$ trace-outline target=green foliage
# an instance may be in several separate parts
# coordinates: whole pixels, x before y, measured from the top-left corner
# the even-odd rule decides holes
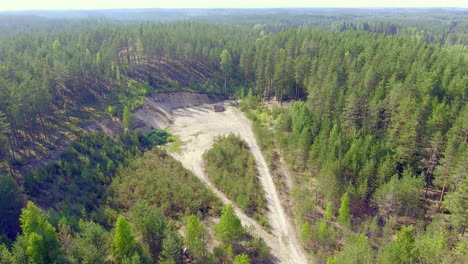
[[[8,151],[9,151],[7,147],[8,142],[8,138],[7,135],[10,130],[10,125],[7,120],[4,113],[1,110],[0,112],[0,157],[9,154]]]
[[[456,189],[452,193],[448,194],[446,199],[443,204],[451,211],[450,220],[454,227],[459,231],[463,231],[466,227],[468,220],[468,202],[467,204],[468,196],[468,177],[465,176],[460,185],[458,185]],[[461,165],[466,167],[466,162],[465,165]]]
[[[205,229],[203,225],[196,216],[192,215],[187,218],[187,225],[185,231],[184,243],[190,251],[191,254],[197,259],[201,260],[205,255]]]
[[[47,261],[53,261],[49,258],[48,254],[49,254],[47,246],[42,236],[36,233],[31,233],[28,237],[27,243],[28,245],[26,249],[26,252],[29,258],[29,260],[33,263],[44,264],[49,262]]]
[[[261,237],[257,236],[253,236],[246,244],[246,248],[248,251],[250,256],[256,256],[256,260],[257,259],[267,262],[271,261],[272,258],[270,250],[266,243]]]
[[[256,109],[257,105],[258,107],[259,99],[253,94],[253,90],[251,87],[248,91],[247,95],[244,97],[240,105],[240,108],[244,110],[251,109]]]
[[[327,260],[326,264],[337,264],[338,263],[336,259],[336,257],[329,257]]]
[[[169,142],[171,137],[169,133],[163,130],[152,130],[150,133],[140,139],[147,140],[148,142],[147,144],[143,144],[149,148],[153,146],[162,145],[166,143],[167,142]]]
[[[419,196],[422,185],[422,180],[410,175],[405,175],[403,178],[399,179],[395,176],[387,183],[378,188],[375,193],[373,198],[373,202],[379,210],[379,215],[387,220],[391,217],[401,214],[406,215],[417,215],[420,208]]]
[[[304,222],[301,227],[301,233],[300,231],[301,237],[301,239],[304,245],[309,245],[309,244],[312,239],[311,224],[308,222]]]
[[[140,201],[134,205],[131,209],[131,217],[134,228],[138,233],[141,238],[143,244],[147,246],[153,261],[157,261],[159,259],[159,255],[162,250],[164,237],[166,232],[167,226],[166,220],[163,214],[157,209],[149,209],[148,202]]]
[[[14,259],[12,254],[4,244],[0,244],[0,264],[9,264],[13,263]]]
[[[232,66],[233,68],[232,62],[232,58],[230,52],[227,50],[223,50],[220,55],[220,68],[225,80],[225,86],[224,88],[226,93],[227,89],[227,79],[230,78],[231,75],[233,71]]]
[[[416,251],[419,252],[419,257],[418,261],[423,264],[436,263],[443,263],[447,256],[450,255],[449,248],[449,235],[444,229],[439,227],[434,227],[436,228],[431,228],[420,234],[416,237],[415,243]]]
[[[451,213],[449,217],[451,226],[462,233],[466,220],[464,179],[466,174],[466,116],[467,111],[462,98],[466,97],[465,59],[458,53],[453,53],[443,48],[404,38],[371,36],[366,33],[349,31],[338,34],[317,30],[301,28],[301,30],[287,30],[256,42],[256,58],[251,66],[257,68],[253,93],[267,98],[273,94],[280,102],[283,95],[301,94],[301,88],[307,92],[306,101],[293,103],[291,108],[285,107],[282,115],[270,124],[264,121],[273,117],[272,113],[256,105],[246,110],[254,123],[253,127],[259,142],[265,141],[276,146],[291,170],[296,185],[302,187],[294,189],[295,215],[299,223],[312,222],[317,214],[313,204],[319,202],[318,206],[325,207],[323,200],[337,206],[343,193],[349,193],[345,214],[340,207],[338,222],[351,222],[351,215],[366,219],[366,215],[376,207],[379,218],[359,227],[376,243],[380,243],[380,220],[393,223],[387,225],[385,239],[403,219],[418,222],[423,220],[423,211],[429,209],[422,206],[422,187],[436,185],[444,188],[446,195],[443,208]],[[324,225],[314,224],[309,227],[304,223],[305,234],[317,235]],[[316,246],[309,242],[309,250],[320,248],[326,254],[327,243]],[[288,74],[288,60],[294,60],[295,75]],[[264,131],[275,127],[273,137]],[[325,218],[330,222],[331,214],[326,211]],[[438,199],[428,194],[426,199]],[[242,69],[248,69],[250,65],[243,65]],[[288,83],[291,76],[295,82]],[[430,201],[431,208],[436,203]]]
[[[215,259],[217,259],[221,262],[225,262],[232,263],[234,259],[235,256],[233,248],[231,245],[230,245],[223,244],[213,249],[213,254]]]
[[[350,208],[350,201],[349,196],[346,192],[342,197],[341,200],[341,204],[338,213],[338,222],[342,225],[346,227],[349,227],[351,223]]]
[[[166,142],[164,134],[153,143],[145,137],[137,134],[124,133],[114,139],[102,134],[83,134],[61,154],[59,160],[51,163],[29,175],[25,180],[26,193],[35,198],[40,205],[52,205],[59,215],[64,216],[72,220],[98,208],[105,200],[107,187],[111,182],[119,166],[125,165],[131,157],[140,155],[142,151],[149,149],[156,143]],[[156,132],[149,135],[154,139]],[[48,195],[41,195],[46,191]]]
[[[403,263],[401,264],[409,263],[417,263],[419,255],[417,248],[415,246],[415,240],[413,232],[413,227],[409,226],[410,227],[404,227],[398,232],[396,240],[389,242],[381,251],[378,257],[378,263],[384,264],[397,263]]]
[[[5,235],[11,238],[13,238],[19,230],[19,222],[18,220],[21,213],[21,209],[23,204],[23,194],[15,180],[9,175],[0,173],[0,236]]]
[[[248,255],[246,254],[242,254],[240,255],[236,255],[234,259],[234,264],[249,264],[251,263]]]
[[[22,233],[25,243],[26,249],[26,253],[30,262],[41,264],[52,263],[58,260],[61,253],[60,250],[60,245],[55,228],[48,222],[44,214],[42,214],[39,208],[32,202],[28,202],[27,206],[22,211],[20,218]]]
[[[326,208],[324,218],[327,222],[330,222],[332,219],[334,215],[333,207],[333,203],[332,202],[328,202]]]
[[[307,106],[304,102],[295,102],[291,110],[291,122],[292,132],[296,134],[296,135],[300,135],[303,131],[311,127],[312,126],[312,122],[311,118],[312,118],[310,111]]]
[[[160,254],[159,263],[164,264],[178,264],[180,263],[181,255],[181,243],[177,235],[174,231],[167,231],[165,235],[165,237],[163,241],[162,250]]]
[[[365,264],[369,264],[374,263],[374,258],[373,260],[374,253],[372,248],[366,237],[362,234],[357,236],[352,235],[347,238],[344,247],[338,254],[336,257],[336,263],[345,264],[361,263]]]
[[[92,248],[106,253],[108,233],[95,226],[81,227],[77,218],[94,218],[107,222],[130,209],[140,199],[147,200],[149,208],[159,208],[163,214],[175,220],[191,214],[217,214],[220,203],[198,180],[162,152],[132,160],[146,150],[169,139],[167,135],[154,132],[147,137],[125,134],[114,141],[103,136],[75,137],[83,124],[106,115],[97,113],[107,106],[110,113],[121,113],[125,128],[131,127],[131,111],[141,105],[146,95],[158,91],[181,89],[230,94],[236,86],[252,87],[242,105],[255,110],[253,129],[270,166],[275,167],[276,146],[292,170],[293,180],[298,189],[293,191],[297,222],[311,221],[303,232],[313,250],[323,256],[335,250],[337,235],[331,223],[333,215],[327,209],[323,221],[316,221],[316,210],[325,201],[337,206],[343,193],[348,192],[347,208],[339,210],[339,223],[350,223],[350,213],[362,218],[376,206],[379,217],[387,222],[384,240],[388,238],[404,215],[406,220],[420,222],[426,209],[420,203],[422,185],[444,188],[443,209],[448,213],[449,227],[462,233],[466,227],[467,159],[467,48],[466,15],[455,10],[423,11],[386,10],[350,12],[332,11],[332,17],[314,16],[323,11],[261,11],[255,12],[234,10],[221,14],[223,23],[250,25],[245,27],[187,21],[172,23],[134,23],[136,15],[108,14],[111,18],[133,23],[112,23],[106,20],[56,19],[8,16],[8,23],[0,23],[0,53],[2,57],[0,78],[0,169],[11,169],[21,187],[9,176],[0,176],[0,235],[5,233],[12,239],[15,235],[16,218],[23,201],[22,190],[42,208],[50,209],[50,223],[66,217],[75,232],[70,242],[70,233],[60,233],[60,239],[72,262],[103,262]],[[379,258],[383,263],[440,262],[443,255],[448,263],[463,263],[467,245],[459,237],[435,231],[419,234],[414,242],[401,230],[397,239],[386,246]],[[180,247],[177,254],[177,236],[161,231],[163,219],[159,213],[149,217],[144,213],[135,213],[138,236],[142,243],[123,262],[134,263],[147,261],[144,252],[152,242],[142,233],[155,231],[154,252],[163,249],[159,257],[164,263],[180,262]],[[55,261],[60,250],[45,219],[39,231],[17,237],[10,253],[1,253],[8,262],[19,263]],[[249,173],[240,173],[238,184],[230,174],[220,186],[229,186],[224,190],[243,209],[257,218],[266,207],[263,194],[258,192],[256,172],[249,169],[253,162],[239,159],[237,166]],[[77,139],[61,158],[36,172],[19,175],[28,160],[50,150],[66,139]],[[260,100],[274,98],[281,103],[287,98],[299,101],[276,114],[259,106]],[[198,12],[184,15],[189,20],[220,22],[220,16]],[[354,236],[343,248],[368,249]],[[379,234],[377,218],[372,218],[372,227],[363,227],[373,237]],[[166,21],[181,17],[170,13],[155,17]],[[240,254],[236,248],[226,247],[226,255]],[[116,173],[120,176],[108,189]],[[376,237],[376,246],[385,242]],[[146,13],[135,21],[146,20]]]
[[[182,143],[179,138],[173,135],[168,138],[168,142],[170,142],[168,149],[169,152],[177,153],[181,152],[181,147]]]
[[[220,55],[220,66],[222,73],[228,76],[232,71],[232,58],[230,52],[227,50],[223,50]]]
[[[116,110],[115,109],[112,105],[109,105],[106,110],[107,110],[108,113],[112,116],[114,116],[116,114]]]
[[[136,244],[135,238],[132,233],[131,228],[129,224],[123,216],[119,216],[116,223],[114,233],[113,244],[113,248],[114,256],[118,259],[122,259],[134,256],[135,250],[135,242]]]
[[[336,201],[339,201],[340,197],[341,190],[343,186],[340,185],[340,178],[339,180],[340,170],[338,162],[326,162],[321,168],[319,172],[317,177],[319,181],[318,184],[318,190],[323,196],[325,200],[332,201],[337,205]]]
[[[98,224],[93,222],[86,222],[82,220],[79,223],[79,232],[76,233],[73,239],[71,247],[68,255],[80,263],[105,263],[107,258],[110,253],[111,243],[111,237],[108,231]]]
[[[316,209],[315,207],[315,203],[316,203],[313,196],[311,196],[309,192],[305,186],[301,187],[296,187],[293,191],[293,196],[292,196],[295,201],[297,201],[295,208],[294,207],[295,213],[294,211],[296,218],[300,221],[306,221],[311,218],[314,217],[314,213]]]
[[[317,241],[314,243],[318,244],[322,243],[324,247],[325,248],[329,248],[333,249],[335,245],[336,241],[335,242],[336,236],[336,232],[332,226],[328,224],[324,221],[321,221],[317,223],[315,229],[314,227],[312,239]]]
[[[175,219],[198,213],[215,215],[219,213],[220,203],[217,197],[191,172],[186,169],[177,161],[167,154],[164,150],[158,149],[153,149],[146,152],[142,156],[129,161],[126,167],[119,169],[116,176],[111,184],[111,188],[115,194],[115,198],[113,202],[117,207],[130,208],[139,200],[143,200],[147,201],[149,206],[159,208],[165,216]]]
[[[266,213],[266,205],[263,188],[261,186],[258,177],[258,171],[256,167],[254,157],[250,152],[246,142],[236,135],[231,134],[229,135],[216,138],[211,149],[206,152],[203,157],[206,163],[206,171],[211,181],[224,193],[238,204],[240,208],[250,215]]]
[[[134,256],[124,258],[122,261],[122,264],[142,264],[142,261],[140,255],[137,255],[139,254],[135,252],[133,255]]]
[[[122,118],[122,122],[125,129],[130,129],[132,125],[133,115],[130,110],[129,107],[125,106],[123,111]]]
[[[232,205],[228,204],[223,208],[221,217],[219,223],[215,227],[216,234],[218,239],[226,244],[231,245],[238,240],[243,237],[244,233],[243,227],[242,227],[240,219],[235,215],[234,209]]]

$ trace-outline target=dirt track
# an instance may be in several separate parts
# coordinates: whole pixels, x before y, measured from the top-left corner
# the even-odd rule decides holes
[[[182,162],[185,167],[193,171],[197,177],[201,179],[222,199],[224,203],[230,203],[229,199],[212,184],[209,181],[203,169],[203,164],[202,157],[203,153],[211,147],[213,140],[216,136],[232,133],[240,135],[248,144],[256,160],[260,175],[260,179],[263,186],[268,204],[270,225],[272,226],[272,234],[265,232],[261,226],[257,224],[254,220],[243,213],[240,209],[236,208],[236,213],[240,218],[244,226],[252,226],[257,234],[260,235],[271,249],[273,256],[276,257],[278,263],[284,263],[305,264],[309,262],[307,254],[299,243],[292,225],[285,213],[281,205],[276,188],[266,162],[258,146],[251,128],[251,123],[237,108],[226,106],[226,112],[215,112],[207,105],[177,109],[172,111],[172,115],[173,121],[169,128],[183,143],[182,148],[180,153],[171,153],[175,158]]]

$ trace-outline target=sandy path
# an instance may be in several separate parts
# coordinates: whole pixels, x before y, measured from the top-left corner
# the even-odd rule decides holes
[[[240,135],[248,144],[256,160],[260,175],[260,179],[263,186],[268,204],[270,225],[272,226],[272,234],[265,232],[261,226],[257,224],[254,220],[243,213],[240,209],[236,208],[236,212],[244,226],[252,226],[257,234],[261,236],[272,250],[272,254],[276,257],[279,263],[283,263],[304,264],[308,263],[307,254],[300,245],[297,238],[293,227],[286,215],[282,206],[274,183],[266,162],[258,146],[254,135],[251,129],[251,122],[236,108],[227,106],[225,112],[216,113],[209,107],[204,106],[173,110],[173,123],[170,127],[171,132],[179,137],[183,144],[181,153],[171,153],[176,159],[180,160],[185,167],[193,171],[197,177],[201,179],[221,198],[224,203],[230,203],[229,199],[212,184],[209,181],[203,169],[203,164],[202,157],[203,153],[211,147],[214,137],[231,133]]]

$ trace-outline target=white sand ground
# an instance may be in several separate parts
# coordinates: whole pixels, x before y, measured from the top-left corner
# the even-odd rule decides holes
[[[171,154],[187,168],[191,170],[203,181],[221,198],[224,203],[232,202],[209,181],[203,169],[202,154],[210,148],[216,136],[232,133],[240,135],[248,144],[258,167],[261,183],[265,191],[269,212],[268,216],[272,230],[271,234],[267,233],[257,222],[243,213],[240,209],[236,207],[236,212],[244,226],[250,226],[264,239],[278,263],[285,263],[304,264],[309,263],[308,255],[300,245],[293,227],[282,206],[272,177],[251,129],[251,122],[236,108],[225,104],[226,112],[214,112],[211,105],[194,106],[171,110],[171,123],[168,129],[182,141],[181,152]]]

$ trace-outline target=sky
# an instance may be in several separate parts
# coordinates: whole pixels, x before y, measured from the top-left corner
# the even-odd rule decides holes
[[[348,8],[353,7],[461,7],[468,8],[468,0],[1,0],[0,7],[0,11],[33,10],[75,10],[131,8],[251,8],[274,7],[344,7]]]

